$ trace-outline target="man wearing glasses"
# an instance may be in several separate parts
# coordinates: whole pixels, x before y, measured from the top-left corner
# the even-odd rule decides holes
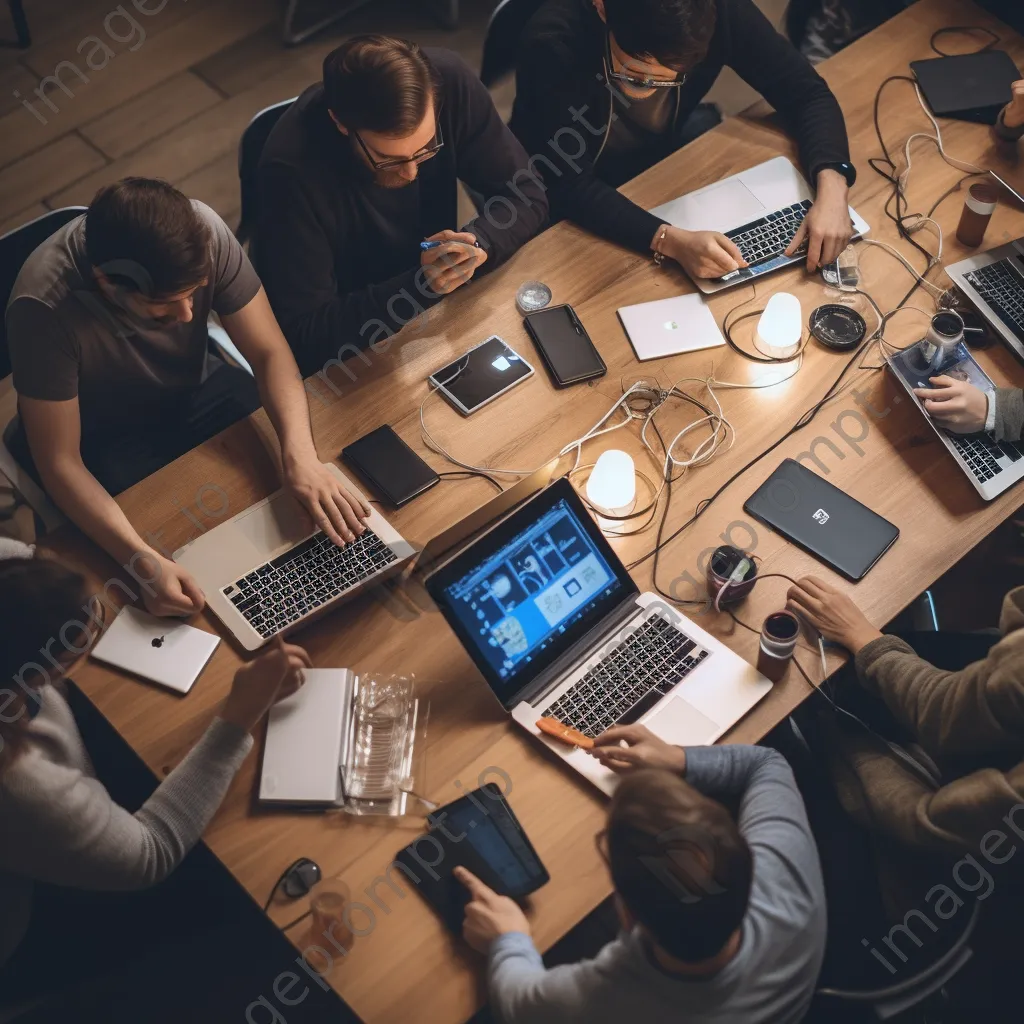
[[[546,224],[548,207],[543,185],[534,178],[518,184],[528,172],[526,153],[500,118],[485,87],[456,54],[378,35],[355,37],[325,57],[323,82],[308,88],[278,122],[268,140],[259,167],[259,212],[252,253],[278,318],[304,375],[325,371],[368,347],[384,352],[397,331],[484,269],[496,267]],[[481,198],[481,214],[462,230],[457,228],[457,183],[460,179]]]
[[[847,195],[854,178],[842,111],[827,85],[793,46],[780,36],[750,0],[546,0],[524,33],[517,70],[517,94],[510,125],[530,153],[544,156],[534,161],[551,191],[552,212],[623,246],[677,260],[692,277],[717,278],[745,264],[737,247],[720,232],[684,230],[667,225],[617,192],[616,188],[716,124],[718,113],[701,102],[725,65],[731,67],[773,105],[797,140],[802,165],[818,197],[790,248],[790,254],[806,243],[808,271],[834,260],[852,237]],[[573,157],[567,170],[554,155]]]

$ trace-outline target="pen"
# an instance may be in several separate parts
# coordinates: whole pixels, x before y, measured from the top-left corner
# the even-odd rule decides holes
[[[585,750],[591,750],[594,746],[593,739],[559,721],[552,717],[543,717],[536,722],[536,726],[540,731],[565,744],[578,747]]]
[[[436,241],[421,241],[419,244],[421,251],[425,251],[433,249],[445,243],[446,242]],[[481,248],[480,243],[477,241],[472,244],[477,248]],[[459,242],[456,239],[456,244],[467,244],[469,243]]]

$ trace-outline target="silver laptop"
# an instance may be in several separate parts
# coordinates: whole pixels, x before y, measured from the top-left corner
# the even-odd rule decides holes
[[[514,720],[606,793],[613,790],[616,776],[585,751],[553,741],[536,727],[538,719],[549,716],[593,738],[612,725],[641,722],[668,742],[681,745],[709,744],[721,736],[768,692],[772,684],[752,666],[652,592],[642,595],[570,484],[565,478],[558,480],[432,574],[426,588],[498,699]]]
[[[750,266],[717,279],[695,279],[694,283],[704,294],[710,294],[805,259],[807,254],[787,257],[784,253],[813,202],[814,193],[800,171],[786,157],[777,157],[749,169],[656,207],[651,212],[674,226],[687,230],[710,230],[724,233],[735,242]],[[866,234],[870,226],[850,207],[856,237]]]
[[[995,331],[1020,358],[1024,359],[1024,237],[950,265],[945,269],[948,275]],[[989,172],[994,179],[1024,205],[1024,196],[999,175]]]
[[[983,391],[995,391],[995,385],[962,342],[939,366],[932,366],[927,356],[924,341],[888,357],[887,362],[890,368],[982,498],[992,500],[1024,477],[1024,442],[997,442],[989,433],[957,434],[938,426],[925,412],[913,389],[930,387],[929,378],[941,374],[970,382]]]
[[[337,604],[396,573],[414,554],[414,548],[373,508],[363,534],[353,542],[339,549],[319,530],[311,532],[309,517],[294,497],[281,490],[221,524],[174,553],[173,559],[193,574],[206,595],[208,605],[246,650],[256,650],[280,633],[292,632]],[[326,466],[349,492],[361,493],[332,463]]]

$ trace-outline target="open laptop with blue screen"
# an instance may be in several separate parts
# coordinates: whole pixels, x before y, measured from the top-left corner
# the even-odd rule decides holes
[[[667,742],[679,745],[711,744],[766,695],[772,684],[757,670],[653,593],[641,594],[571,485],[565,478],[559,479],[427,578],[426,588],[504,708],[525,728],[606,793],[614,789],[615,775],[587,753],[549,739],[538,730],[536,720],[548,715],[593,738],[614,724],[641,722]]]

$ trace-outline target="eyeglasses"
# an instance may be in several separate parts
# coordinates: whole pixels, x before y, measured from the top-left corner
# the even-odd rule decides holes
[[[686,72],[675,79],[669,80],[646,77],[636,77],[628,74],[613,71],[614,64],[611,51],[610,34],[606,34],[606,78],[610,81],[620,82],[637,89],[677,89],[682,87],[688,78]]]
[[[358,143],[374,171],[382,171],[403,166],[409,163],[414,163],[418,165],[432,158],[443,148],[444,142],[439,120],[436,124],[434,140],[420,151],[407,158],[390,158],[378,161],[372,154],[358,132],[353,129],[352,134]]]

